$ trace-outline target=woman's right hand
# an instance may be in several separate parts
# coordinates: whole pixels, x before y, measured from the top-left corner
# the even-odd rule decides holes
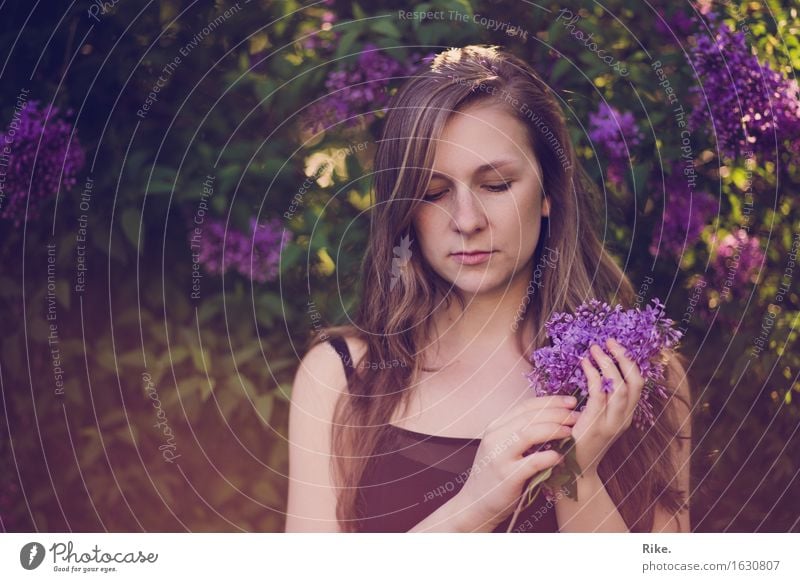
[[[579,413],[573,409],[577,402],[573,396],[542,396],[529,398],[510,409],[507,413],[491,422],[486,429],[467,480],[457,495],[469,518],[469,522],[475,524],[477,531],[491,531],[515,510],[524,486],[530,477],[539,472],[562,462],[563,456],[555,451],[547,450],[524,455],[531,447],[553,440],[559,440],[571,435],[571,427],[578,419]]]

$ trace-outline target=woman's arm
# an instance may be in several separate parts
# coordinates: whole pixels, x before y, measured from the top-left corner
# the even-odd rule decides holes
[[[408,532],[448,532],[452,533],[475,532],[491,532],[497,527],[498,523],[479,520],[469,508],[467,502],[462,495],[456,494],[428,516],[412,528]]]
[[[596,471],[591,471],[578,478],[577,482],[578,502],[562,494],[555,503],[557,519],[561,532],[628,532],[629,530],[616,505],[610,497]],[[687,438],[674,440],[670,448],[678,471],[676,477],[676,486],[688,495],[689,489],[689,473],[691,442],[691,419],[690,415],[691,399],[688,381],[682,366],[674,357],[669,363],[671,368],[668,374],[678,382],[677,392],[689,403],[689,408],[677,399],[672,399],[672,405],[676,407],[676,415],[680,434]],[[653,532],[688,532],[690,529],[688,502],[674,515],[670,515],[657,503],[654,513]]]
[[[683,438],[677,439],[672,443],[671,450],[674,460],[675,466],[678,470],[676,477],[676,484],[679,489],[686,494],[686,501],[683,507],[673,516],[666,512],[660,505],[656,505],[653,532],[690,532],[691,528],[689,516],[690,470],[690,457],[692,445],[691,438],[691,415],[692,405],[690,386],[684,368],[677,359],[673,358],[670,362],[671,367],[669,371],[671,377],[676,379],[678,385],[676,391],[685,400],[686,404],[677,399],[673,399],[679,431]]]
[[[558,496],[555,505],[557,522],[559,523],[559,531],[563,533],[588,532],[628,532],[629,529],[595,470],[577,478],[577,502],[562,493]]]
[[[289,419],[289,482],[285,532],[341,532],[336,515],[336,496],[330,473],[331,449],[330,437],[331,421],[336,400],[346,388],[346,380],[342,363],[332,346],[324,342],[313,347],[303,359],[296,373],[292,389]]]

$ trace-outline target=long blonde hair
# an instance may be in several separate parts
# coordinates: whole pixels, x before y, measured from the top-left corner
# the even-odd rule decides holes
[[[540,280],[524,315],[524,324],[537,331],[533,346],[527,346],[527,355],[546,344],[543,325],[555,311],[571,311],[590,297],[631,308],[636,294],[628,278],[606,252],[598,236],[600,193],[577,162],[557,98],[526,62],[493,46],[469,46],[440,52],[427,69],[408,79],[390,101],[374,166],[374,204],[371,209],[369,238],[361,266],[360,302],[350,326],[327,327],[312,338],[309,348],[330,336],[357,337],[366,344],[364,362],[387,362],[398,360],[409,365],[381,367],[356,367],[348,391],[337,403],[332,424],[332,471],[337,490],[337,515],[342,531],[359,531],[358,487],[369,459],[373,455],[396,409],[407,404],[409,387],[424,369],[416,346],[421,333],[426,337],[438,299],[465,301],[415,252],[403,269],[393,269],[394,250],[405,236],[417,240],[411,219],[429,183],[436,142],[451,114],[477,101],[509,96],[499,101],[527,127],[530,143],[543,171],[543,192],[550,202],[550,214],[544,220],[533,263],[538,265],[545,244],[560,257]],[[675,463],[666,452],[679,433],[672,405],[655,401],[656,425],[644,434],[631,428],[616,441],[599,465],[599,473],[631,531],[651,531],[656,501],[671,512],[682,505],[682,493],[674,487]],[[678,379],[668,367],[667,389],[675,398]]]

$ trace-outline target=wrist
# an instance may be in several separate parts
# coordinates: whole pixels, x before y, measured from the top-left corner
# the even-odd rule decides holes
[[[592,480],[599,479],[598,469],[597,465],[593,465],[586,468],[581,471],[577,478],[583,480]]]
[[[451,500],[455,514],[454,517],[457,531],[462,532],[491,532],[500,522],[500,520],[488,518],[476,510],[478,504],[466,494],[462,490],[454,496]]]

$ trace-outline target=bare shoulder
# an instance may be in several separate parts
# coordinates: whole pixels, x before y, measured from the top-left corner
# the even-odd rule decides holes
[[[302,359],[297,369],[292,389],[289,417],[289,483],[285,532],[340,532],[336,514],[336,488],[332,478],[331,465],[332,461],[331,436],[335,408],[341,396],[347,392],[347,380],[342,360],[332,345],[326,340],[313,346]],[[357,361],[367,346],[357,340],[348,338],[347,343],[353,359]]]
[[[354,365],[358,365],[366,353],[367,349],[367,342],[361,338],[353,336],[350,336],[345,338],[350,354],[354,361]]]
[[[299,380],[301,385],[319,383],[321,387],[338,394],[345,392],[346,378],[343,362],[341,358],[329,341],[323,341],[312,347],[302,359],[298,368],[295,380],[296,385]],[[365,341],[356,337],[346,337],[345,340],[347,344],[351,359],[357,364],[366,352],[367,346]]]

